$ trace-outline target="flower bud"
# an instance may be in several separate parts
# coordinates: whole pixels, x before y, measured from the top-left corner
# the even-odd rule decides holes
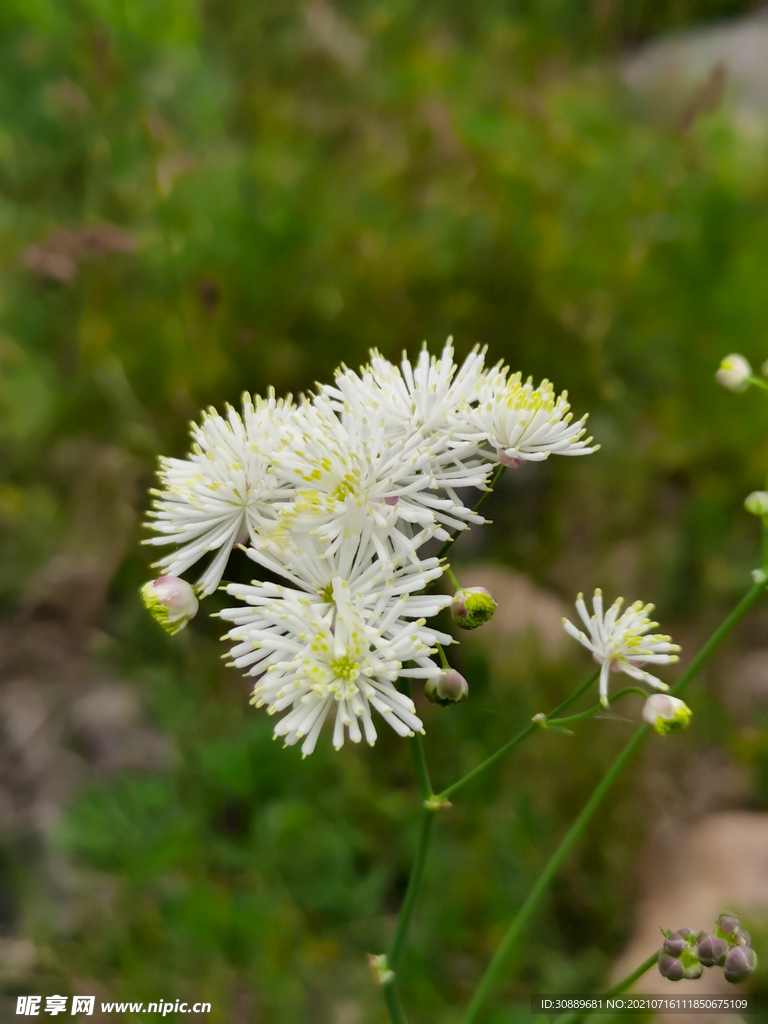
[[[751,945],[751,938],[749,933],[740,929],[735,935],[734,940],[736,945],[742,945],[747,946]]]
[[[679,959],[662,952],[658,958],[658,965],[660,973],[666,978],[671,981],[679,981],[683,979],[684,975],[684,968],[682,963]]]
[[[716,922],[718,935],[734,943],[736,934],[740,929],[740,919],[734,914],[730,912],[724,912],[717,917]]]
[[[170,634],[174,635],[186,626],[187,622],[197,614],[199,603],[192,586],[183,579],[173,576],[164,576],[146,583],[139,589],[144,603],[154,619]]]
[[[755,515],[762,516],[768,515],[768,492],[764,491],[754,491],[748,495],[744,502],[744,505],[747,511]]]
[[[683,977],[687,980],[697,980],[703,973],[703,966],[697,959],[684,968]]]
[[[744,392],[749,386],[749,379],[752,374],[752,370],[748,361],[742,356],[738,354],[730,354],[723,359],[715,375],[715,379],[724,389],[736,392]]]
[[[688,726],[692,713],[691,709],[681,700],[665,693],[658,693],[652,695],[647,699],[642,712],[643,719],[654,728],[657,733],[662,736],[674,732],[679,732]]]
[[[697,943],[697,949],[699,960],[705,967],[720,966],[724,964],[729,948],[727,941],[715,935],[707,935]]]
[[[491,619],[495,611],[496,602],[488,590],[482,587],[473,587],[471,588],[464,588],[456,592],[450,608],[454,620],[459,627],[465,629],[475,629]]]
[[[737,983],[742,981],[755,970],[757,959],[755,952],[750,946],[734,946],[727,955],[723,966],[725,979],[732,983]]]
[[[679,930],[666,938],[662,946],[663,951],[673,957],[679,957],[682,953],[687,944],[686,939]]]
[[[426,681],[424,692],[427,699],[434,703],[444,706],[464,700],[468,694],[468,684],[466,680],[460,673],[453,669],[443,670],[438,677]]]

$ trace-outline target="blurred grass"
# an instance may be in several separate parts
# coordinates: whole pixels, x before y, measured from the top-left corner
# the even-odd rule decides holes
[[[58,844],[70,862],[109,879],[67,928],[51,923],[55,892],[35,892],[22,838],[8,838],[1,875],[18,895],[3,924],[7,934],[29,933],[48,951],[32,978],[42,992],[94,978],[114,999],[209,998],[214,1020],[353,1024],[384,1019],[364,958],[383,947],[404,889],[414,837],[415,796],[405,747],[386,735],[372,752],[319,750],[305,763],[269,740],[271,722],[246,706],[246,685],[219,667],[215,625],[196,622],[189,636],[166,642],[137,605],[136,588],[149,574],[137,524],[157,452],[182,453],[188,419],[247,390],[301,391],[377,346],[388,356],[454,335],[460,354],[479,342],[516,368],[569,389],[577,416],[586,410],[602,452],[586,460],[553,460],[507,485],[490,506],[495,525],[468,545],[473,554],[522,570],[567,598],[594,585],[657,601],[664,626],[697,642],[745,585],[756,556],[756,525],[740,508],[745,493],[764,484],[768,449],[763,395],[730,396],[715,389],[712,375],[722,355],[739,350],[758,365],[767,354],[768,174],[765,127],[746,133],[725,109],[703,117],[685,134],[624,90],[614,61],[624,48],[660,32],[749,9],[736,2],[458,4],[444,0],[414,6],[390,0],[308,4],[13,0],[0,11],[0,602],[9,620],[45,591],[55,555],[92,566],[86,585],[98,595],[80,618],[83,644],[100,643],[98,661],[135,687],[149,720],[174,742],[175,760],[163,772],[120,772],[83,791],[60,826]],[[441,820],[403,982],[415,1019],[453,1021],[514,908],[630,725],[590,723],[574,739],[542,735]],[[596,988],[629,933],[645,795],[627,778],[554,888],[489,1021],[526,1020],[528,992]],[[471,701],[447,712],[428,709],[428,752],[437,781],[446,785],[589,671],[574,649],[562,666],[531,652],[493,678],[477,644],[455,656],[471,681]],[[768,807],[766,722],[744,737],[710,694],[712,730],[676,739],[682,751],[726,739],[756,772],[754,807]],[[83,242],[82,230],[106,224],[121,228],[129,244]]]

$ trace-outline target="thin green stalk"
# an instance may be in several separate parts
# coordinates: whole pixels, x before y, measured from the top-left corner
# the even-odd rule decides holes
[[[601,994],[601,998],[605,998],[620,995],[628,989],[644,974],[658,962],[658,949],[644,961],[644,962],[622,981],[605,993]],[[573,1024],[589,1018],[592,1014],[588,1012],[573,1012],[559,1015],[553,1024]]]
[[[413,761],[419,787],[423,801],[427,801],[434,796],[425,756],[422,739],[420,734],[415,734],[410,740]]]
[[[593,717],[602,711],[606,711],[611,706],[624,696],[630,693],[637,694],[647,699],[648,693],[638,687],[628,687],[616,692],[610,697],[607,704],[599,703],[578,714],[562,718],[556,718],[551,715],[547,716],[541,724],[543,728],[565,726],[581,720]]]
[[[499,465],[489,486],[489,489],[484,492],[474,506],[473,511],[477,512],[488,499],[495,488],[504,472],[506,467]],[[461,532],[465,532],[461,530],[456,530],[448,540],[444,544],[437,555],[438,559],[442,559],[446,554]]]
[[[633,735],[608,770],[572,826],[548,861],[527,898],[513,920],[499,947],[485,970],[461,1024],[470,1024],[476,1017],[504,964],[553,878],[577,841],[608,792],[651,729],[648,725],[642,725]],[[680,693],[708,659],[730,631],[762,594],[768,581],[762,581],[754,585],[733,611],[710,637],[670,692],[674,694]]]
[[[435,811],[435,806],[429,806],[427,802],[434,797],[425,757],[421,736],[417,734],[410,739],[413,760],[422,800],[421,818],[416,852],[405,896],[398,919],[395,932],[387,952],[387,964],[390,970],[396,971],[403,953],[411,920],[423,875]]]
[[[505,756],[532,734],[541,728],[541,721],[532,721],[523,730],[468,773],[439,794],[437,800],[443,800],[448,799],[460,789]],[[544,722],[566,709],[588,690],[595,682],[599,675],[599,671],[594,674],[577,690],[544,718]]]
[[[449,665],[444,649],[440,643],[436,642],[436,645],[441,664],[442,670],[449,670]]]
[[[388,967],[396,972],[400,964],[423,875],[435,811],[423,806],[421,812],[420,826],[416,852],[406,893],[398,919],[395,933],[386,954]]]
[[[451,569],[449,565],[446,564],[443,568],[445,573],[452,585],[455,591],[458,591],[462,589],[460,584],[457,578]]]
[[[396,979],[394,974],[391,979],[383,982],[384,996],[391,1020],[393,1024],[407,1024],[407,1022],[400,998],[396,983]]]

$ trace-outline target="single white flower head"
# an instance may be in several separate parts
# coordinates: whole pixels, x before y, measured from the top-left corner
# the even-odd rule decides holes
[[[589,615],[582,594],[577,595],[576,608],[589,635],[580,630],[564,617],[563,625],[567,632],[591,651],[596,662],[601,665],[599,692],[601,703],[608,704],[608,679],[610,671],[621,672],[661,690],[669,689],[666,684],[641,668],[646,663],[666,664],[678,661],[679,646],[671,643],[671,637],[659,634],[645,635],[659,624],[648,617],[654,606],[637,601],[621,612],[624,599],[618,598],[604,614],[601,589],[595,589],[593,601],[594,614]]]
[[[197,614],[199,603],[193,589],[187,581],[174,576],[164,576],[144,584],[140,589],[143,602],[154,618],[169,634],[174,635],[186,626],[187,622]]]
[[[148,527],[160,535],[143,541],[153,545],[175,544],[179,548],[162,558],[156,565],[175,575],[184,572],[208,553],[216,553],[198,581],[203,594],[211,594],[219,584],[233,545],[255,536],[260,524],[274,516],[270,505],[278,498],[288,498],[291,492],[284,485],[281,489],[271,467],[272,456],[290,432],[292,404],[281,400],[257,398],[255,406],[249,394],[243,394],[242,416],[229,406],[225,419],[212,408],[204,414],[201,425],[191,424],[194,443],[191,454],[185,459],[161,458],[159,474],[161,488],[152,491],[156,498]]]
[[[505,466],[516,468],[528,461],[542,461],[552,454],[571,455],[586,455],[598,450],[591,437],[584,438],[587,415],[573,423],[566,392],[557,395],[551,383],[545,379],[535,388],[531,378],[523,382],[519,372],[508,378],[506,367],[498,367],[485,375],[478,390],[479,401],[477,408],[466,408],[466,424],[463,436],[487,443],[495,452],[493,457]]]
[[[658,693],[650,696],[645,703],[642,713],[643,719],[654,728],[657,733],[662,736],[672,732],[678,732],[687,727],[693,714],[691,710],[682,700],[665,693]]]
[[[373,349],[370,365],[362,368],[359,374],[344,367],[337,374],[334,384],[323,389],[338,411],[346,410],[357,416],[375,413],[382,417],[387,438],[411,438],[415,433],[427,438],[437,434],[443,437],[449,446],[456,447],[456,440],[452,437],[457,421],[462,422],[460,411],[466,404],[477,400],[477,393],[482,374],[485,349],[475,348],[459,367],[455,362],[452,338],[448,338],[440,356],[430,355],[425,344],[413,365],[404,352],[399,368]]]
[[[365,416],[337,414],[329,400],[321,396],[301,408],[300,428],[274,456],[275,473],[282,485],[296,489],[290,500],[278,502],[277,543],[292,533],[316,535],[329,555],[356,544],[385,561],[408,554],[415,558],[414,550],[430,536],[447,541],[450,529],[466,529],[469,522],[484,523],[484,518],[463,505],[454,488],[484,487],[491,468],[477,459],[461,464],[436,435],[427,441],[417,433],[404,440],[388,438],[384,417],[376,413]]]
[[[736,392],[744,392],[749,386],[749,379],[752,375],[752,370],[748,361],[742,356],[738,354],[730,354],[723,359],[715,375],[715,379],[724,389]]]
[[[225,638],[235,642],[230,651],[233,665],[258,678],[251,699],[258,708],[266,704],[268,713],[287,712],[275,727],[274,735],[283,737],[287,746],[303,740],[301,751],[306,756],[313,751],[324,721],[331,711],[335,717],[333,744],[337,750],[343,745],[346,732],[355,744],[364,737],[372,746],[377,736],[371,712],[377,710],[397,733],[405,737],[423,729],[412,701],[395,687],[398,676],[428,679],[440,675],[440,669],[431,659],[435,642],[450,642],[450,637],[425,627],[424,615],[432,615],[447,603],[445,597],[411,597],[401,590],[396,573],[392,580],[380,579],[377,586],[354,592],[347,581],[335,576],[321,593],[310,593],[268,583],[257,583],[250,587],[230,583],[227,592],[244,600],[245,606],[222,610],[221,618],[235,623]],[[404,668],[405,662],[413,662],[415,667]]]
[[[747,511],[755,515],[763,517],[768,515],[768,491],[754,491],[745,500],[744,505]]]

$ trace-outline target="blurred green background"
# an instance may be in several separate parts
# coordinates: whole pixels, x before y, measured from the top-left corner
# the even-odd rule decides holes
[[[768,125],[761,111],[742,116],[727,74],[722,98],[716,66],[679,91],[630,90],[621,74],[627,55],[663,35],[750,14],[756,5],[732,0],[566,0],[459,2],[240,0],[7,0],[0,8],[0,903],[0,979],[11,1015],[17,993],[85,993],[112,1000],[209,999],[215,1024],[379,1024],[386,1018],[364,958],[384,948],[402,898],[414,842],[418,800],[407,745],[385,732],[373,751],[321,744],[308,761],[270,741],[271,720],[247,706],[248,685],[220,662],[219,626],[201,615],[183,635],[169,640],[142,610],[137,587],[152,574],[139,526],[158,453],[183,454],[189,418],[249,391],[301,392],[376,346],[390,358],[453,334],[460,355],[481,342],[491,357],[568,390],[577,416],[587,411],[600,453],[511,472],[488,507],[493,523],[457,544],[456,568],[470,584],[479,562],[497,572],[502,625],[452,652],[472,689],[467,703],[447,711],[421,703],[435,785],[445,786],[587,677],[587,655],[547,629],[552,608],[591,588],[656,602],[660,620],[690,655],[747,587],[758,556],[758,523],[741,508],[745,494],[766,484],[768,408],[761,392],[736,397],[716,389],[712,374],[726,352],[743,352],[757,367],[768,354]],[[768,813],[767,608],[758,608],[690,694],[696,717],[688,734],[650,742],[560,873],[484,1020],[527,1020],[530,992],[601,989],[632,932],[661,804],[674,830],[724,809]],[[566,736],[540,735],[440,817],[402,982],[412,1021],[455,1022],[512,914],[638,716],[636,705]],[[505,581],[541,619],[503,613]]]

